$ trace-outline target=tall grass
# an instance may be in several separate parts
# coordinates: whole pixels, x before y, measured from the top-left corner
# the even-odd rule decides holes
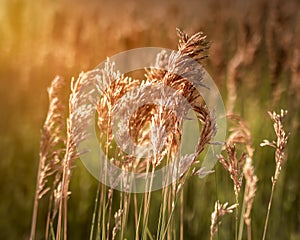
[[[167,55],[164,51],[158,55],[154,66],[146,71],[146,81],[135,80],[120,74],[108,59],[103,69],[97,69],[81,74],[77,80],[72,80],[69,101],[69,113],[66,121],[66,134],[62,137],[64,122],[64,110],[59,92],[64,84],[60,77],[54,79],[49,90],[50,106],[42,133],[40,157],[30,239],[35,239],[37,216],[40,200],[50,191],[50,196],[48,200],[49,206],[46,222],[45,239],[68,239],[68,200],[70,195],[69,188],[75,158],[79,156],[75,145],[82,142],[88,137],[85,129],[94,108],[81,99],[91,99],[91,103],[97,103],[97,122],[99,131],[99,145],[104,148],[105,157],[112,164],[128,172],[144,173],[146,177],[150,176],[145,185],[144,194],[130,193],[131,189],[136,189],[135,182],[116,174],[107,164],[104,169],[107,173],[99,182],[95,198],[95,205],[92,215],[89,239],[121,239],[128,238],[128,228],[136,225],[134,239],[184,239],[184,202],[189,200],[184,198],[183,191],[186,183],[193,175],[204,176],[212,172],[199,167],[198,157],[213,140],[217,128],[214,115],[209,111],[195,85],[200,86],[203,76],[203,60],[207,57],[208,43],[205,36],[200,32],[190,36],[178,29],[179,42],[177,54]],[[215,209],[211,216],[210,239],[214,239],[223,216],[235,210],[235,239],[241,239],[243,234],[243,221],[247,226],[247,239],[252,239],[251,224],[251,210],[256,191],[257,178],[252,164],[254,151],[250,131],[245,121],[236,114],[231,113],[228,117],[235,125],[231,130],[224,146],[227,156],[221,155],[215,156],[223,166],[233,181],[235,199],[235,203],[228,208],[228,203],[222,204],[217,199]],[[184,115],[178,113],[178,107],[182,107],[182,101],[170,109],[162,105],[142,104],[131,117],[131,103],[142,102],[156,96],[157,90],[154,86],[169,86],[184,97],[191,105],[202,127],[195,152],[181,157],[178,164],[176,159],[182,140],[181,132]],[[281,123],[286,112],[282,111],[280,115],[270,113],[278,140],[273,142],[266,141],[261,145],[269,145],[276,148],[276,171],[272,180],[272,187],[263,236],[265,240],[274,190],[284,161],[284,153],[288,137]],[[145,157],[141,153],[130,155],[116,145],[112,126],[114,115],[119,113],[124,118],[130,116],[129,124],[121,121],[118,126],[121,130],[118,134],[122,144],[128,145],[127,132],[138,145],[152,144],[152,155]],[[156,169],[170,163],[173,170],[178,179],[154,193],[160,197],[154,208],[153,183]],[[245,173],[246,182],[242,208],[239,208],[239,195]],[[176,95],[169,95],[157,88],[167,99],[161,99],[169,103]],[[97,102],[91,98],[96,90],[102,96]],[[175,69],[182,69],[183,73],[179,76],[171,71]],[[114,189],[120,183],[122,187],[120,193]],[[129,218],[133,215],[134,223],[129,226]],[[141,87],[134,94],[130,93],[138,86]],[[53,182],[51,187],[46,186],[47,182]],[[125,96],[125,103],[118,101]],[[95,89],[89,87],[96,83]],[[158,220],[150,222],[151,218]],[[239,213],[241,213],[239,226]],[[242,151],[238,157],[238,151]]]
[[[54,209],[49,208],[48,216],[53,215],[52,221],[46,221],[46,240],[55,232],[55,239],[67,239],[67,205],[69,193],[69,185],[72,168],[72,160],[77,156],[75,152],[75,144],[84,140],[85,136],[84,127],[91,110],[87,104],[79,113],[74,110],[80,104],[81,90],[96,79],[97,89],[104,89],[105,93],[98,103],[97,109],[98,115],[98,125],[100,130],[100,144],[104,141],[105,155],[111,163],[127,171],[145,172],[146,176],[151,176],[149,183],[147,180],[142,199],[138,201],[137,195],[126,193],[132,187],[123,183],[125,192],[118,193],[119,201],[119,209],[113,214],[114,209],[113,204],[116,193],[113,187],[121,181],[129,181],[116,175],[107,168],[109,181],[115,181],[111,187],[106,187],[105,182],[108,181],[105,176],[104,183],[99,183],[95,201],[95,205],[92,220],[90,239],[110,239],[110,233],[113,240],[118,234],[122,240],[126,233],[131,198],[134,197],[134,211],[136,228],[136,238],[142,237],[144,239],[151,238],[155,235],[157,239],[174,239],[177,235],[174,227],[176,223],[174,217],[177,203],[181,197],[181,204],[183,208],[183,197],[181,193],[185,182],[193,174],[199,174],[200,169],[197,158],[213,138],[216,130],[214,117],[202,103],[200,94],[194,85],[183,76],[189,74],[193,81],[201,85],[203,74],[202,66],[198,64],[206,58],[206,52],[208,44],[203,33],[198,33],[190,37],[178,29],[179,42],[178,53],[168,56],[163,51],[158,57],[154,68],[148,70],[146,75],[147,81],[140,84],[148,91],[147,97],[154,97],[157,90],[150,88],[154,86],[168,86],[185,97],[196,113],[200,123],[203,125],[197,145],[193,154],[183,156],[177,165],[175,160],[181,141],[181,131],[184,114],[175,115],[175,111],[182,103],[170,110],[164,107],[150,104],[142,105],[134,114],[128,126],[120,125],[124,132],[120,133],[121,140],[125,135],[127,129],[138,144],[142,145],[150,142],[153,148],[153,156],[146,158],[139,156],[127,156],[125,152],[113,147],[113,133],[111,127],[112,119],[116,109],[120,107],[118,100],[139,82],[124,76],[114,70],[114,64],[108,61],[103,69],[94,70],[80,75],[77,81],[73,80],[69,102],[69,116],[67,120],[67,131],[65,143],[65,154],[59,162],[59,167],[49,166],[50,175],[45,176],[44,164],[44,158],[41,158],[41,167],[38,174],[37,197],[42,187],[40,177],[45,181],[55,173],[54,169],[59,168],[59,180],[53,182],[55,191],[51,194],[50,203],[54,198]],[[149,223],[149,217],[151,213],[152,189],[155,170],[163,164],[173,164],[172,168],[179,180],[161,190],[162,201],[159,214],[155,217],[159,218],[156,233],[151,233]],[[33,217],[31,239],[34,239],[36,218],[40,196],[35,201]],[[145,94],[129,95],[128,103],[141,101],[145,98]],[[59,97],[50,95],[50,103],[49,116],[53,115],[53,102],[59,102]],[[55,119],[46,119],[45,128],[55,125]],[[184,69],[182,75],[178,75],[172,72],[171,69]],[[49,92],[55,91],[55,84],[59,82],[59,78],[54,80]],[[57,211],[57,227],[53,228],[53,221]],[[51,138],[55,139],[58,132],[54,131],[49,134]],[[52,142],[42,141],[42,149],[46,146]],[[114,214],[115,222],[114,227],[110,224]],[[183,221],[181,221],[181,237],[183,237]],[[123,109],[122,116],[125,117],[128,109]],[[196,64],[193,69],[194,73],[190,71],[191,64]],[[85,97],[91,97],[91,89]],[[169,70],[163,70],[167,64]],[[182,209],[179,217],[183,218]],[[172,99],[162,99],[167,102]],[[127,143],[125,137],[122,142]],[[174,93],[168,97],[174,97]],[[102,83],[113,83],[107,85]],[[188,59],[193,59],[194,63]]]
[[[0,4],[0,64],[0,93],[2,98],[0,104],[2,115],[0,122],[0,172],[1,176],[0,239],[29,239],[29,234],[35,188],[39,154],[39,131],[42,127],[41,150],[44,128],[42,123],[47,111],[47,97],[45,89],[56,74],[62,75],[67,79],[60,98],[63,107],[67,109],[66,97],[69,93],[69,78],[98,64],[100,60],[115,53],[135,47],[148,46],[176,47],[175,26],[180,26],[192,33],[202,29],[209,37],[211,46],[205,67],[213,77],[227,102],[228,113],[238,113],[248,123],[252,138],[253,157],[249,160],[250,154],[244,146],[236,143],[237,157],[243,152],[247,154],[243,171],[244,177],[239,195],[239,238],[261,238],[269,201],[270,179],[276,167],[272,162],[272,150],[260,149],[259,145],[264,138],[271,138],[272,126],[268,122],[266,111],[273,109],[278,112],[281,108],[290,110],[285,122],[292,133],[286,150],[289,161],[281,174],[274,191],[266,237],[274,239],[299,239],[299,186],[298,161],[300,154],[298,146],[299,138],[299,24],[299,1],[222,1],[192,1],[186,2],[137,1],[115,2],[78,1],[70,7],[69,1],[48,1],[33,2],[22,0],[13,1],[3,0]],[[231,178],[221,164],[217,164],[214,173],[200,181],[195,175],[186,180],[173,214],[173,225],[179,235],[186,239],[210,238],[210,214],[214,209],[214,203],[219,199],[220,204],[227,202],[232,204],[236,201]],[[71,177],[67,202],[61,205],[62,220],[67,219],[67,235],[69,239],[84,239],[90,235],[94,209],[98,209],[101,196],[100,186],[98,203],[94,205],[98,182],[90,176],[79,160],[71,159]],[[44,235],[56,237],[58,212],[52,211],[60,207],[53,199],[60,198],[61,186],[53,184],[57,173],[59,184],[63,170],[61,165],[65,155],[67,135],[66,111],[62,129],[58,131],[62,141],[54,147],[60,153],[46,152],[45,169],[55,163],[58,167],[42,188],[45,192],[41,199],[36,195],[39,209],[36,214],[35,239],[43,239]],[[137,194],[126,196],[116,192],[106,194],[106,212],[107,226],[98,225],[98,216],[94,217],[94,232],[106,226],[107,238],[112,238],[114,229],[116,239],[122,234],[129,239],[140,239],[143,219],[139,214],[143,212],[143,195]],[[159,221],[149,209],[148,230],[155,235],[158,229],[166,229],[166,215],[171,209],[171,187],[163,193],[151,192],[150,205],[160,210],[160,203],[164,201],[160,211],[163,219]],[[217,232],[219,239],[233,239],[235,228],[235,216],[224,216]],[[127,227],[120,229],[123,222],[120,197],[130,203],[127,215]],[[231,96],[235,96],[234,105],[228,103]],[[59,155],[50,161],[49,154]],[[231,86],[233,95],[228,93]],[[247,222],[242,219],[246,215]],[[62,213],[67,209],[67,214]]]

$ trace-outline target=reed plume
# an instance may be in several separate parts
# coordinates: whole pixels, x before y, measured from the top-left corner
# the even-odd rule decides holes
[[[227,158],[222,155],[218,155],[218,159],[225,169],[229,173],[232,180],[234,184],[234,191],[237,198],[238,198],[238,194],[241,188],[243,176],[243,172],[242,170],[245,158],[246,158],[246,154],[244,153],[239,157],[237,157],[236,147],[233,145],[225,144],[225,149],[227,154]]]
[[[234,204],[228,207],[228,203],[221,204],[218,199],[218,201],[215,202],[214,210],[212,214],[211,213],[211,217],[210,236],[210,240],[212,240],[215,234],[217,233],[219,225],[221,224],[221,219],[225,214],[229,214],[233,212],[233,211],[237,206],[237,204]]]
[[[278,114],[275,112],[268,112],[269,115],[273,123],[274,130],[277,137],[276,141],[271,142],[267,140],[265,140],[259,145],[264,146],[270,146],[274,148],[275,148],[275,162],[276,166],[274,176],[271,178],[272,182],[272,188],[268,206],[267,214],[265,222],[264,230],[262,239],[264,240],[266,236],[268,224],[269,216],[273,198],[273,194],[275,189],[275,186],[278,180],[283,165],[285,161],[285,151],[288,139],[289,134],[287,133],[286,132],[283,126],[283,121],[287,114],[287,110],[280,110],[282,111]]]
[[[65,111],[64,103],[62,97],[62,91],[65,85],[64,81],[61,77],[57,76],[52,82],[50,88],[48,89],[49,101],[49,108],[46,119],[43,126],[41,133],[41,137],[39,159],[39,165],[36,186],[36,190],[34,204],[32,221],[30,239],[33,240],[35,239],[35,235],[38,211],[39,200],[53,188],[49,183],[51,177],[61,171],[61,163],[64,152],[65,138],[63,134],[65,127],[65,121],[64,117]]]

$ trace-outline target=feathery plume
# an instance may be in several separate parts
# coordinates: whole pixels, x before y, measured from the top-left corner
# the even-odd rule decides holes
[[[271,142],[267,140],[265,140],[259,145],[262,146],[270,146],[276,149],[275,154],[275,158],[276,168],[274,176],[271,181],[276,183],[276,181],[277,181],[281,171],[281,169],[285,160],[285,150],[287,143],[289,135],[289,133],[286,133],[283,126],[283,121],[287,114],[287,110],[281,110],[280,115],[275,112],[267,112],[274,123],[273,125],[277,138],[277,140]]]
[[[236,155],[236,148],[234,145],[230,145],[226,144],[225,148],[227,155],[227,159],[223,156],[222,155],[218,155],[218,159],[225,169],[225,170],[229,172],[230,176],[233,181],[234,185],[235,195],[238,196],[242,183],[243,175],[242,168],[244,161],[246,157],[246,154],[244,153],[238,158]]]
[[[210,236],[210,240],[212,240],[214,235],[217,233],[219,225],[221,224],[221,219],[225,214],[229,214],[233,212],[233,211],[237,206],[237,204],[234,204],[228,207],[227,208],[228,204],[227,202],[223,204],[220,203],[218,199],[215,203],[215,205],[213,213],[212,212],[211,217]]]
[[[283,125],[283,121],[287,114],[287,110],[281,110],[280,115],[275,112],[268,112],[269,115],[273,122],[273,126],[277,137],[277,140],[271,142],[267,140],[265,140],[259,145],[262,146],[270,146],[276,149],[275,152],[275,159],[276,167],[274,175],[271,180],[272,180],[272,186],[271,193],[268,206],[267,214],[265,222],[264,230],[262,239],[264,240],[266,236],[269,218],[273,197],[274,192],[277,181],[281,172],[281,169],[284,163],[285,159],[285,150],[287,143],[289,134],[285,132]]]
[[[35,196],[31,230],[30,239],[33,240],[35,237],[35,233],[38,209],[38,201],[52,188],[48,185],[48,178],[54,175],[61,170],[60,164],[64,153],[64,149],[65,139],[62,133],[65,127],[64,118],[65,110],[61,94],[64,86],[64,81],[61,77],[57,76],[52,82],[50,88],[48,89],[49,101],[49,108],[46,119],[43,126],[41,134],[41,138],[39,158],[40,159],[36,186],[36,192]]]

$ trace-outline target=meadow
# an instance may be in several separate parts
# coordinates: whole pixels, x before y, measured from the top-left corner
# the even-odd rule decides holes
[[[44,123],[48,112],[49,100],[47,90],[57,75],[64,79],[60,99],[65,108],[58,117],[66,124],[69,96],[75,90],[70,88],[73,76],[76,82],[80,73],[91,70],[108,57],[123,51],[139,47],[162,47],[176,50],[178,46],[177,26],[191,37],[201,31],[207,36],[207,57],[200,61],[219,87],[228,114],[238,114],[228,118],[227,143],[237,144],[237,154],[246,153],[243,163],[250,157],[258,180],[251,213],[251,239],[262,239],[272,185],[277,167],[275,161],[284,152],[281,172],[276,180],[266,239],[300,239],[300,179],[298,162],[300,158],[299,142],[300,59],[300,3],[296,0],[280,1],[276,0],[232,1],[151,1],[59,1],[49,1],[1,0],[0,5],[0,107],[2,115],[0,122],[0,182],[0,239],[30,239],[37,177],[45,127]],[[243,197],[247,182],[245,172],[238,196],[235,195],[239,181],[233,182],[230,174],[222,162],[226,164],[227,155],[219,156],[220,162],[214,167],[214,172],[203,178],[187,175],[173,215],[171,200],[176,195],[171,187],[163,192],[156,191],[151,194],[123,194],[119,191],[103,205],[102,201],[108,194],[108,189],[99,187],[98,182],[86,169],[74,153],[72,170],[69,185],[64,194],[70,193],[65,213],[60,221],[55,213],[51,227],[47,222],[49,202],[53,201],[51,191],[44,194],[39,202],[34,239],[45,239],[45,233],[49,232],[49,239],[106,239],[112,239],[114,230],[117,238],[132,239],[138,234],[138,238],[159,239],[209,239],[211,234],[211,216],[217,200],[229,203],[229,209],[238,199],[239,206],[224,216],[213,239],[234,239],[236,234],[236,222],[242,222]],[[283,122],[283,131],[290,134],[286,145],[281,152],[261,144],[266,139],[271,141],[277,138],[268,111],[279,113],[283,108],[288,112]],[[164,198],[172,198],[165,203],[166,212],[157,216]],[[250,239],[245,222],[241,239]],[[65,126],[58,130],[67,139]],[[127,210],[127,217],[121,217],[123,213],[117,209]],[[169,217],[173,218],[170,225],[162,216]],[[200,119],[211,115],[200,112]],[[149,73],[149,79],[153,80],[156,73]],[[94,203],[99,189],[99,202]],[[98,205],[111,207],[98,210]],[[235,139],[233,134],[238,132],[240,139]],[[56,180],[50,176],[48,184]],[[147,212],[147,199],[151,207]],[[135,201],[142,204],[136,208]],[[281,138],[281,146],[286,144]],[[119,218],[119,226],[115,228]],[[199,46],[205,48],[206,44]]]

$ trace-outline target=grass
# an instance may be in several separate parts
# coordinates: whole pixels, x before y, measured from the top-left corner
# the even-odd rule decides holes
[[[150,46],[176,47],[175,27],[180,26],[191,34],[202,29],[212,43],[205,67],[214,78],[225,100],[227,99],[227,78],[235,79],[237,97],[232,111],[239,114],[248,123],[252,136],[254,152],[253,163],[258,180],[256,195],[253,203],[251,218],[252,238],[262,237],[272,183],[270,179],[276,169],[272,150],[266,148],[260,149],[259,144],[265,139],[273,139],[274,133],[266,111],[285,109],[289,111],[284,125],[291,133],[287,149],[288,164],[284,165],[273,195],[272,208],[268,216],[273,220],[268,223],[267,239],[299,239],[299,179],[297,163],[300,153],[297,144],[299,140],[299,121],[297,76],[298,70],[297,47],[299,14],[295,11],[299,5],[296,0],[282,3],[280,9],[277,2],[255,1],[246,8],[241,4],[211,2],[198,4],[194,2],[183,6],[179,3],[154,3],[150,6],[141,8],[141,3],[132,3],[130,15],[119,12],[113,4],[102,4],[101,9],[97,3],[88,3],[82,9],[80,0],[71,10],[66,2],[46,2],[33,4],[21,0],[13,2],[2,0],[0,13],[1,23],[0,92],[2,99],[0,106],[3,116],[0,122],[1,139],[0,150],[1,196],[0,215],[5,216],[0,222],[0,239],[29,239],[30,221],[33,204],[36,174],[38,169],[39,135],[42,123],[46,115],[47,99],[46,89],[56,74],[63,75],[66,80],[66,86],[61,97],[67,102],[69,79],[95,66],[107,56],[133,47]],[[194,176],[187,181],[183,190],[183,220],[173,223],[174,229],[179,233],[183,226],[184,239],[209,238],[210,226],[210,216],[214,208],[215,201],[234,203],[235,199],[232,187],[232,181],[223,167],[217,165],[214,173],[201,180]],[[97,185],[97,181],[89,175],[78,160],[74,160],[74,166],[70,183],[71,194],[68,201],[67,234],[70,239],[86,239],[90,231]],[[242,61],[234,68],[228,65],[238,52],[251,48],[251,37],[247,43],[247,30],[252,35],[258,34],[261,38],[255,50],[252,61]],[[135,212],[140,213],[140,204],[135,211],[135,200],[133,196],[129,199],[123,195],[122,198],[130,202],[125,238],[134,239],[136,222]],[[43,239],[50,192],[47,192],[39,206],[36,239]],[[218,232],[219,239],[231,239],[235,234],[235,216],[224,216]],[[159,217],[150,212],[147,234],[157,232],[157,228]],[[114,227],[114,211],[119,209],[121,196],[113,195],[110,229]],[[150,204],[159,208],[163,198],[161,193],[152,192]],[[239,211],[242,211],[243,193],[246,187],[244,180],[239,197]],[[179,219],[180,214],[179,199],[174,214]],[[137,193],[136,202],[143,202],[143,197]],[[243,239],[247,239],[246,225],[244,226]],[[236,77],[228,76],[235,68]],[[127,3],[117,3],[121,6],[128,7]],[[170,210],[166,201],[166,211]],[[119,19],[111,18],[117,14]],[[150,10],[156,8],[155,13]]]
[[[214,116],[202,101],[201,96],[192,83],[182,76],[189,74],[193,81],[197,80],[201,84],[203,70],[201,64],[207,56],[208,43],[203,33],[196,33],[190,37],[181,30],[177,30],[179,38],[178,55],[167,55],[163,52],[159,54],[153,68],[147,70],[145,77],[150,84],[134,80],[130,77],[124,77],[114,67],[114,63],[107,60],[104,68],[82,73],[77,80],[72,79],[68,118],[64,119],[64,109],[60,94],[64,81],[59,77],[54,79],[49,90],[49,109],[42,133],[40,158],[30,240],[35,238],[39,202],[50,190],[49,206],[46,223],[45,239],[68,239],[68,213],[69,187],[75,159],[93,150],[87,145],[83,148],[78,147],[89,137],[88,129],[93,111],[97,111],[100,145],[104,142],[104,154],[110,163],[130,173],[129,176],[118,175],[107,163],[100,167],[100,181],[96,193],[94,211],[93,209],[89,239],[124,239],[128,232],[128,216],[133,213],[135,221],[135,239],[180,239],[184,239],[184,211],[185,201],[183,192],[184,186],[192,175],[205,176],[212,172],[199,167],[198,158],[207,145],[212,143],[217,130]],[[225,143],[226,157],[220,155],[216,156],[229,174],[234,186],[235,204],[229,207],[227,203],[221,204],[218,199],[215,204],[215,209],[211,216],[210,239],[214,239],[224,215],[235,211],[235,239],[242,238],[244,220],[247,226],[247,239],[252,239],[251,218],[251,211],[256,191],[257,178],[254,172],[252,160],[254,150],[252,146],[251,133],[246,123],[238,115],[230,114],[228,118],[234,121],[237,126],[233,126]],[[180,101],[168,109],[164,105],[142,104],[131,114],[131,103],[138,102],[142,103],[156,96],[157,90],[154,86],[162,87],[167,85],[186,98],[195,112],[199,122],[203,126],[194,153],[180,157],[179,164],[176,160],[181,142],[181,135],[183,115],[173,113],[183,106]],[[281,114],[269,113],[274,123],[274,127],[278,140],[271,142],[264,140],[261,146],[269,145],[276,149],[276,170],[274,176],[262,240],[266,237],[268,223],[275,186],[285,159],[284,153],[288,138],[282,125],[282,121],[287,112],[281,110]],[[122,149],[122,145],[116,146],[113,133],[113,120],[118,113],[124,118],[130,116],[129,123],[119,122],[117,135],[121,140],[121,144],[127,144],[127,131],[137,145],[150,144],[153,153],[145,158],[141,152],[129,154]],[[156,208],[152,207],[153,201],[152,193],[156,169],[165,164],[170,164],[172,172],[166,172],[161,181],[168,180],[175,170],[177,180],[162,187],[156,194],[161,194],[161,200]],[[135,192],[137,182],[130,177],[134,173],[144,173],[147,178],[140,200]],[[239,195],[242,185],[244,171],[246,181],[242,207],[240,212]],[[151,219],[158,219],[155,229],[150,229],[150,215],[153,210],[156,214]],[[184,69],[181,77],[163,67],[167,65],[171,69]],[[190,72],[192,63],[187,57],[197,62],[193,69],[200,67],[197,71]],[[118,195],[119,207],[112,205]],[[164,89],[164,96],[168,98],[168,93]],[[96,103],[95,110],[89,106]],[[236,155],[245,148],[240,157]],[[120,193],[114,190],[119,185]],[[96,98],[99,94],[103,95],[97,101]],[[128,95],[132,90],[137,91],[133,94]],[[238,150],[236,144],[243,145]],[[171,98],[177,98],[173,93]],[[66,133],[61,135],[65,128]],[[125,101],[125,105],[120,100]]]

